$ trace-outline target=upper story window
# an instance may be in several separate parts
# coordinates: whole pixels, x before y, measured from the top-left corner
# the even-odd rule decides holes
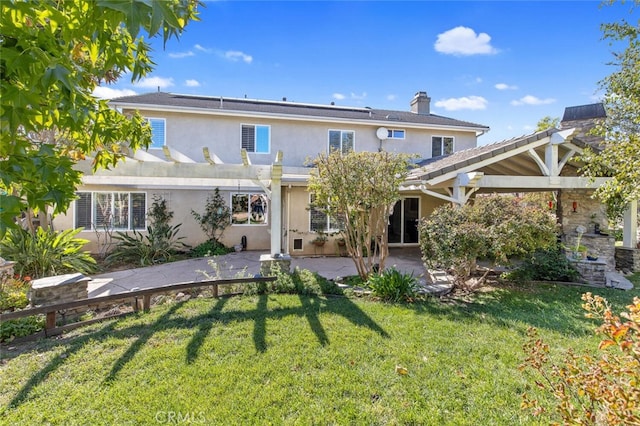
[[[151,128],[152,138],[152,142],[149,146],[149,148],[153,148],[162,149],[166,144],[166,120],[163,118],[145,118],[149,123]]]
[[[336,130],[329,130],[329,152],[337,150],[344,154],[354,150],[354,131]]]
[[[75,200],[74,217],[74,228],[82,227],[88,230],[146,230],[146,193],[142,192],[77,192],[79,198]]]
[[[432,157],[437,157],[439,156],[452,154],[454,151],[454,138],[445,136],[432,136]]]
[[[270,126],[262,125],[242,125],[242,136],[241,147],[248,152],[257,153],[270,153]]]
[[[388,138],[391,139],[405,139],[405,130],[403,129],[388,129]]]

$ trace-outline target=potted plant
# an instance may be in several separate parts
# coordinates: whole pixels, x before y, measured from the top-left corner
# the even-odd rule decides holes
[[[323,246],[326,242],[328,238],[326,234],[324,232],[320,231],[319,230],[315,239],[311,240],[311,243],[317,246]]]

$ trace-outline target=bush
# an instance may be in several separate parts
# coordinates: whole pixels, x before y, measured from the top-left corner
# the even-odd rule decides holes
[[[385,301],[394,302],[409,301],[416,295],[416,280],[413,274],[400,273],[396,268],[388,268],[381,273],[370,276],[366,284],[372,291],[373,295]]]
[[[603,353],[600,357],[588,355],[579,356],[569,351],[565,358],[563,365],[549,365],[549,346],[542,341],[533,327],[528,332],[529,337],[524,349],[528,356],[520,369],[531,369],[537,372],[543,380],[536,380],[537,386],[554,397],[557,405],[550,407],[543,407],[539,401],[524,394],[522,408],[533,410],[534,416],[548,410],[562,419],[563,424],[588,425],[640,425],[640,412],[638,405],[640,398],[640,298],[635,297],[632,304],[627,307],[629,311],[618,316],[613,315],[607,301],[601,297],[587,293],[582,296],[583,307],[587,312],[587,317],[600,319],[603,323],[595,332],[604,336],[598,348]],[[621,317],[627,321],[622,323]]]
[[[44,329],[45,319],[44,315],[38,315],[12,320],[3,321],[0,325],[0,342],[4,342],[12,340],[14,338],[26,336],[33,334],[43,329]]]
[[[132,235],[122,232],[118,232],[112,238],[118,241],[112,252],[106,258],[107,263],[128,262],[138,262],[143,266],[170,261],[176,253],[189,247],[181,241],[184,237],[178,237],[179,230],[181,223],[171,227],[170,222],[173,216],[173,212],[169,211],[163,197],[155,196],[154,201],[148,213],[150,224],[147,228],[147,236],[136,230],[132,230]]]
[[[5,278],[0,284],[0,311],[12,311],[17,309],[21,309],[27,306],[29,302],[28,297],[28,293],[30,286],[28,280],[22,280],[14,278]]]
[[[425,263],[430,267],[453,268],[456,286],[468,289],[481,285],[485,277],[478,281],[469,279],[475,271],[477,259],[484,258],[494,263],[507,263],[510,256],[524,256],[537,250],[552,247],[556,242],[557,225],[554,217],[547,211],[534,206],[526,206],[514,197],[493,195],[475,198],[474,203],[458,207],[447,205],[438,208],[427,218],[422,219],[419,224],[420,238],[420,246]]]
[[[219,188],[215,188],[214,193],[208,196],[205,205],[205,211],[202,215],[191,209],[191,214],[201,227],[210,240],[218,242],[221,239],[224,231],[230,224],[231,211],[223,198],[220,194]]]
[[[214,240],[209,240],[202,243],[191,249],[189,255],[192,257],[202,257],[217,256],[227,254],[235,250],[227,247],[218,241]]]
[[[97,271],[97,263],[89,253],[82,250],[88,240],[75,237],[83,228],[71,229],[58,232],[49,229],[45,230],[38,226],[35,235],[21,228],[13,228],[8,230],[4,238],[0,243],[0,256],[15,261],[14,270],[18,275],[37,278],[73,272],[88,274]]]
[[[519,282],[523,282],[535,280],[544,281],[555,281],[568,282],[575,281],[579,278],[579,274],[572,266],[562,250],[555,248],[556,249],[538,250],[528,257],[523,262],[516,270],[503,274],[502,277],[508,280]]]

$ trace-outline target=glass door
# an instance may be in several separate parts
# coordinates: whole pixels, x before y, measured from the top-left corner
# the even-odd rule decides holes
[[[400,200],[394,205],[393,212],[389,218],[388,237],[389,244],[415,244],[419,243],[418,234],[419,204],[419,197],[408,197]]]

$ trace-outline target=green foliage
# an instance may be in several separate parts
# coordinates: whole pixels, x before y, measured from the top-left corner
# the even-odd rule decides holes
[[[197,211],[191,210],[192,215],[201,227],[210,240],[215,241],[219,241],[222,237],[224,231],[230,224],[231,211],[220,193],[219,188],[215,188],[213,195],[208,196],[206,201],[204,214],[200,215]]]
[[[525,205],[512,196],[495,196],[477,197],[474,203],[458,207],[445,205],[435,210],[430,217],[422,219],[419,224],[420,236],[420,246],[425,263],[431,267],[439,267],[451,268],[455,275],[457,284],[463,286],[474,271],[478,258],[486,258],[495,263],[507,263],[510,256],[524,256],[537,250],[552,247],[556,242],[556,219],[547,211],[537,206]]]
[[[550,346],[540,339],[535,328],[530,328],[524,349],[528,356],[520,369],[534,369],[543,380],[536,380],[537,385],[555,398],[555,404],[546,406],[524,393],[522,407],[531,410],[538,415],[548,410],[565,424],[580,425],[640,425],[640,411],[637,404],[640,399],[640,320],[640,298],[635,297],[632,304],[627,306],[628,311],[618,316],[614,315],[606,299],[587,293],[582,298],[588,317],[602,320],[602,325],[595,331],[603,337],[598,347],[601,352],[600,358],[589,354],[578,355],[569,350],[562,365],[552,365],[549,358]]]
[[[40,211],[52,206],[54,214],[66,211],[74,197],[81,175],[72,166],[87,154],[92,154],[94,169],[114,165],[123,155],[121,140],[134,150],[150,143],[150,129],[140,115],[125,116],[108,106],[106,101],[96,99],[92,93],[99,84],[113,82],[128,73],[133,83],[153,70],[149,46],[140,34],[143,30],[150,38],[161,33],[166,41],[181,34],[188,22],[196,19],[198,2],[190,0],[162,1],[157,2],[108,0],[89,2],[34,0],[32,1],[0,1],[0,33],[2,37],[0,52],[1,131],[0,136],[0,237],[11,227],[15,227],[14,218],[29,209]],[[36,136],[45,131],[57,132],[56,140],[43,142]]]
[[[181,241],[184,237],[178,236],[181,224],[171,226],[170,222],[174,213],[168,209],[165,199],[156,195],[148,212],[149,222],[146,235],[134,229],[131,235],[125,232],[118,232],[112,238],[118,241],[113,250],[106,258],[107,263],[132,262],[138,263],[143,266],[167,262],[171,260],[177,252],[185,250],[189,247]]]
[[[11,320],[4,321],[0,323],[0,342],[6,342],[18,337],[28,336],[44,329],[45,322],[45,318],[42,314],[37,316],[32,316]]]
[[[34,235],[20,228],[11,228],[0,242],[0,254],[3,258],[15,261],[14,270],[18,275],[38,278],[74,272],[88,274],[97,271],[97,264],[89,252],[82,250],[88,240],[74,237],[80,232],[82,228],[59,231],[38,227]]]
[[[610,219],[614,220],[622,216],[626,203],[640,198],[640,169],[637,165],[640,157],[640,26],[624,19],[619,22],[607,23],[601,26],[605,38],[613,46],[626,46],[625,50],[613,53],[614,59],[609,65],[615,66],[616,70],[600,82],[601,88],[605,90],[604,103],[607,113],[606,119],[594,130],[597,135],[604,137],[604,150],[599,153],[587,148],[580,158],[587,164],[581,171],[588,177],[610,176],[610,180],[596,189],[596,194],[608,207],[607,212]],[[636,0],[630,9],[631,13],[640,3]],[[613,0],[607,3],[614,4]]]
[[[558,117],[545,116],[537,122],[536,131],[542,131],[546,130],[550,128],[559,128],[560,118]]]
[[[217,256],[227,254],[233,251],[233,248],[228,248],[219,242],[212,240],[208,240],[192,248],[189,254],[192,257],[200,257]]]
[[[385,270],[378,274],[372,274],[369,278],[366,284],[371,289],[374,296],[389,302],[399,302],[412,300],[415,296],[417,283],[413,274],[402,273],[393,267]]]
[[[351,152],[344,154],[338,151],[332,151],[329,155],[321,154],[312,162],[316,168],[311,174],[309,181],[309,190],[314,199],[313,206],[329,215],[336,221],[344,224],[344,235],[347,253],[354,261],[358,273],[365,281],[377,262],[382,270],[388,252],[387,243],[388,221],[390,213],[389,207],[399,200],[399,186],[407,176],[411,157],[401,154],[394,154],[386,152]],[[369,253],[373,241],[373,250]]]
[[[501,278],[518,282],[535,281],[548,281],[575,282],[579,277],[579,273],[573,268],[562,250],[555,248],[537,250],[531,255],[525,259],[521,265],[515,270],[501,275]]]
[[[28,280],[24,280],[13,278],[4,278],[0,283],[0,311],[10,311],[23,308],[27,306],[29,302],[28,297],[28,292],[30,288]]]

